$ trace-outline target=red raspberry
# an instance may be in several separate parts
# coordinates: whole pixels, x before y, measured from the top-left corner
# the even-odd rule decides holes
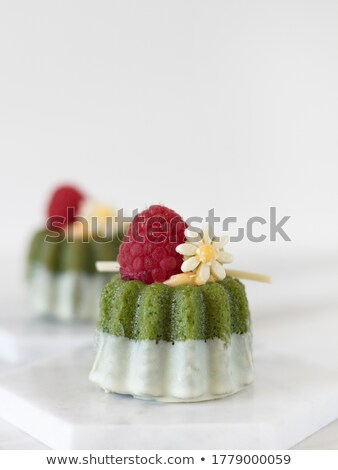
[[[74,187],[70,186],[61,186],[54,191],[49,203],[47,213],[49,219],[48,224],[49,228],[61,227],[74,222],[80,204],[84,198],[84,195]]]
[[[172,275],[180,273],[183,260],[183,256],[176,252],[175,247],[185,241],[184,229],[188,226],[177,213],[167,207],[158,205],[154,205],[135,216],[121,245],[119,250],[118,261],[120,265],[120,274],[122,279],[126,280],[137,279],[149,284],[155,282],[162,282],[168,279]]]

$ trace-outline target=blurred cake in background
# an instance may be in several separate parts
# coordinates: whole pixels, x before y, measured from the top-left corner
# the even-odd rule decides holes
[[[98,273],[95,268],[95,262],[102,260],[116,260],[122,235],[118,233],[115,221],[115,210],[94,202],[73,186],[61,186],[54,191],[48,205],[47,218],[43,227],[35,233],[31,241],[29,250],[27,275],[30,310],[37,315],[47,316],[64,321],[95,319],[98,312],[99,297],[101,289],[111,279],[111,273]]]

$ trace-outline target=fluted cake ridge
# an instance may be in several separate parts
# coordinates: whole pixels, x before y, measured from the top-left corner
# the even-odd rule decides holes
[[[141,281],[125,281],[120,279],[119,275],[115,275],[102,291],[100,307],[100,318],[98,322],[98,330],[115,336],[138,340],[162,340],[170,342],[198,339],[206,340],[217,338],[227,343],[232,333],[244,334],[250,330],[250,314],[244,286],[240,281],[229,277],[223,280],[199,286],[183,285],[171,287],[161,283],[146,284]]]

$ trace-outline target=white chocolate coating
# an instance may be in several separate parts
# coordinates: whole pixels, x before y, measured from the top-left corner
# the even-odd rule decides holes
[[[219,398],[235,393],[253,381],[253,367],[251,347],[252,340],[250,332],[242,335],[232,334],[228,345],[219,339],[177,341],[173,344],[165,341],[143,340],[133,340],[123,337],[117,337],[98,330],[94,364],[89,377],[91,381],[101,386],[105,391],[132,395],[138,398],[151,399],[167,402],[188,402],[208,400]]]
[[[39,264],[35,264],[30,267],[28,286],[28,298],[31,311],[36,315],[41,316],[47,315],[51,317],[62,321],[83,320],[97,320],[99,311],[99,301],[102,289],[106,283],[112,275],[99,273],[88,274],[83,272],[67,271],[58,273],[54,273],[43,266]]]

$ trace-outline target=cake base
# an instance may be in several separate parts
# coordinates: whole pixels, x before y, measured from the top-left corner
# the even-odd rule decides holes
[[[166,402],[189,402],[211,400],[234,394],[253,381],[253,366],[251,348],[252,338],[250,333],[242,334],[232,334],[228,344],[217,338],[210,340],[189,340],[172,343],[164,341],[144,340],[133,340],[123,337],[118,337],[98,330],[96,344],[96,357],[90,376],[90,380],[102,387],[105,391],[131,395],[137,398],[148,399]]]

